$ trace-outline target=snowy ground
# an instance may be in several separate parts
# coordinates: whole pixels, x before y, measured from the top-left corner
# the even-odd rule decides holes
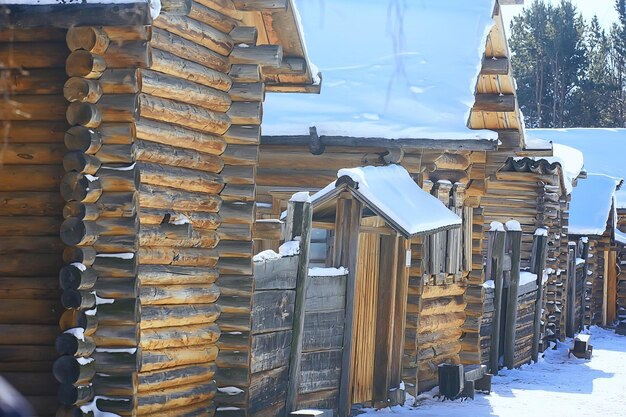
[[[493,392],[489,395],[477,394],[474,401],[440,402],[426,397],[418,407],[395,407],[377,411],[371,410],[363,416],[372,417],[412,416],[421,417],[450,417],[465,416],[472,417],[495,416],[507,417],[566,416],[598,416],[609,417],[626,416],[626,337],[617,335],[612,331],[594,327],[589,331],[592,335],[590,342],[593,346],[593,358],[589,361],[566,357],[570,342],[560,344],[558,350],[548,350],[539,363],[532,365],[525,365],[521,369],[500,371],[499,376],[493,378]]]

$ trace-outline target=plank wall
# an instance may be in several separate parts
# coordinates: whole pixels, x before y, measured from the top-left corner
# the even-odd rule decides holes
[[[68,51],[65,45],[65,31],[36,29],[22,30],[2,29],[0,35],[0,89],[3,93],[0,108],[0,228],[0,374],[25,395],[37,414],[44,417],[54,415],[59,404],[56,396],[58,384],[52,375],[52,366],[57,355],[53,344],[59,331],[58,323],[62,310],[58,274],[62,264],[62,245],[59,237],[62,215],[63,201],[59,193],[59,187],[64,173],[62,162],[65,151],[63,140],[66,128],[65,111],[67,104],[63,96],[63,85],[66,78],[64,66]]]

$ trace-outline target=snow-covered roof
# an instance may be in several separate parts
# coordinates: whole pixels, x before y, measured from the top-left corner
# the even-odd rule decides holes
[[[571,198],[568,233],[578,235],[601,235],[606,231],[608,219],[612,209],[614,209],[615,192],[620,180],[603,174],[589,174],[586,179],[579,180],[577,186],[573,189]]]
[[[377,0],[343,0],[339,2],[315,2],[295,0],[302,16],[309,55],[319,66],[324,77],[321,95],[269,95],[264,105],[264,136],[308,135],[309,127],[316,126],[319,135],[398,139],[498,139],[495,132],[484,130],[470,130],[467,126],[487,36],[493,24],[494,0],[459,1],[455,0],[388,2]]]
[[[584,166],[587,172],[603,174],[622,179],[626,179],[626,164],[623,159],[626,154],[626,129],[590,128],[573,128],[569,129],[527,129],[527,137],[529,136],[576,148],[584,154]],[[616,194],[616,203],[618,208],[626,208],[626,190],[619,190]]]
[[[338,180],[311,196],[311,204],[315,207],[334,195],[341,185],[343,177],[348,177],[355,183],[352,191],[365,205],[395,228],[406,237],[453,228],[461,225],[461,218],[450,210],[439,200],[419,187],[404,168],[398,165],[390,165],[382,167],[371,166],[339,170],[337,174]]]
[[[551,146],[542,149],[550,149],[552,146],[553,153],[553,157],[534,157],[529,159],[537,161],[545,161],[551,164],[560,164],[563,175],[563,184],[568,194],[572,192],[574,182],[580,174],[583,169],[584,163],[584,157],[582,152],[577,149],[567,146],[555,143],[553,144],[543,141]],[[525,156],[520,158],[515,158],[515,160],[524,160]],[[536,143],[534,138],[530,143]]]

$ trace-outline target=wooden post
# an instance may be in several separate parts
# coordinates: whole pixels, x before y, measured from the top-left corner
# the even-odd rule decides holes
[[[587,237],[583,242],[582,257],[584,261],[583,271],[583,275],[581,293],[581,319],[580,323],[579,330],[583,330],[585,325],[586,303],[586,283],[588,278],[589,262],[588,264],[589,254],[589,241]]]
[[[605,249],[604,253],[603,276],[603,280],[602,313],[602,325],[607,327],[608,323],[608,301],[609,285],[608,272],[610,263],[609,258],[610,251]]]
[[[351,358],[354,322],[354,313],[357,269],[357,261],[359,242],[360,225],[362,213],[362,204],[354,199],[342,199],[338,200],[336,225],[334,267],[344,266],[349,269],[346,286],[346,301],[340,381],[338,412],[338,417],[346,417],[350,415],[351,397],[350,385],[351,379]],[[339,253],[337,247],[342,247]]]
[[[606,317],[607,325],[611,325],[615,321],[617,316],[616,312],[617,294],[617,252],[612,248],[608,253],[608,269],[605,273],[605,279],[607,283],[607,310]]]
[[[504,352],[504,364],[509,369],[513,369],[514,365],[515,343],[516,333],[518,298],[518,294],[520,275],[521,241],[522,237],[522,230],[518,231],[508,231],[507,234],[510,241],[511,253],[511,264],[510,281],[507,298],[505,331]]]
[[[296,282],[296,293],[290,356],[289,381],[287,391],[286,408],[287,414],[295,410],[297,406],[298,392],[300,383],[302,348],[304,328],[306,296],[308,284],[309,251],[311,239],[312,221],[312,211],[310,202],[290,202],[289,207],[294,206],[290,212],[297,213],[302,213],[298,220],[300,224],[298,227],[292,227],[293,231],[297,230],[300,234],[300,251]]]
[[[411,241],[404,238],[400,238],[397,266],[397,270],[396,299],[394,311],[394,324],[392,344],[392,356],[390,370],[390,389],[399,391],[402,380],[402,362],[404,350],[406,323],[406,314],[408,301],[409,281],[410,255]],[[404,399],[404,393],[402,391],[400,399],[403,404]],[[396,395],[395,399],[399,399]]]
[[[535,303],[535,307],[534,330],[532,352],[531,357],[534,362],[538,362],[539,346],[541,331],[541,321],[543,304],[543,272],[545,268],[547,253],[547,243],[548,239],[547,235],[536,235],[534,236],[532,257],[534,261],[533,263],[535,267],[533,271],[537,276],[537,291]]]
[[[376,335],[374,354],[374,375],[373,398],[375,407],[387,405],[388,393],[390,386],[390,373],[393,348],[393,329],[395,325],[394,307],[397,301],[396,296],[398,252],[399,236],[380,236],[381,243],[378,288],[378,307],[376,313],[376,321],[375,325]]]
[[[568,245],[567,272],[567,284],[566,315],[566,337],[574,337],[575,331],[576,292],[576,244],[573,242],[569,242]]]
[[[504,253],[506,232],[497,230],[489,232],[489,242],[491,250],[491,255],[488,261],[491,265],[490,272],[491,270],[490,278],[495,282],[494,301],[494,317],[492,323],[492,331],[490,352],[489,359],[489,363],[490,373],[497,375],[499,364],[500,325],[500,319],[502,307],[503,279],[504,260],[505,252]]]

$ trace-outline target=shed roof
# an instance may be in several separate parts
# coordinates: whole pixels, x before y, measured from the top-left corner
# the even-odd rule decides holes
[[[391,165],[382,167],[371,166],[339,170],[337,174],[338,179],[312,196],[311,200],[314,210],[322,208],[341,194],[346,188],[377,215],[381,216],[386,222],[398,232],[408,238],[417,235],[455,228],[461,226],[461,218],[446,207],[442,202],[419,187],[404,168],[398,165]]]
[[[568,231],[569,234],[580,235],[592,235],[599,236],[604,234],[607,228],[607,223],[612,210],[615,210],[615,191],[622,181],[613,177],[601,174],[589,174],[586,179],[581,179],[573,190],[571,198]]]
[[[601,174],[623,179],[626,179],[626,164],[623,157],[626,153],[626,129],[590,128],[572,128],[568,129],[527,129],[527,137],[532,137],[550,141],[556,144],[566,145],[580,150],[584,156],[584,167],[587,172]],[[617,208],[626,208],[626,190],[617,190],[616,195],[616,202]]]
[[[398,2],[383,2],[379,0],[348,0],[321,3],[297,0],[304,22],[304,29],[311,57],[320,67],[324,75],[324,88],[319,96],[284,95],[268,97],[265,104],[264,134],[268,136],[308,135],[308,128],[315,125],[320,136],[401,139],[497,139],[496,133],[488,130],[470,130],[467,126],[487,36],[493,24],[494,0],[457,1],[452,0]]]
[[[535,172],[543,174],[557,174],[557,164],[562,174],[561,179],[564,192],[571,193],[577,179],[583,171],[584,161],[583,153],[577,149],[568,146],[546,142],[550,144],[553,156],[524,157],[512,158],[508,160],[506,168],[519,172]]]

